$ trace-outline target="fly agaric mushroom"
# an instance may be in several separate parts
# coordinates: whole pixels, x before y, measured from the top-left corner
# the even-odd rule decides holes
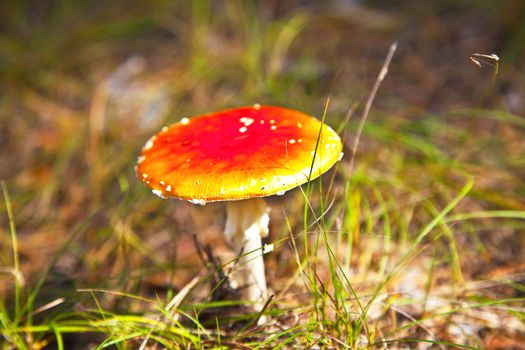
[[[227,215],[225,234],[236,252],[243,252],[239,260],[240,269],[236,277],[243,299],[253,302],[256,308],[262,306],[267,296],[267,292],[261,238],[268,235],[269,209],[262,197],[283,193],[321,175],[341,158],[342,143],[336,132],[313,117],[291,109],[256,104],[251,107],[243,107],[195,117],[182,119],[177,123],[162,129],[159,133],[148,140],[139,156],[136,171],[138,177],[158,196],[182,199],[201,205],[215,201],[226,201]]]

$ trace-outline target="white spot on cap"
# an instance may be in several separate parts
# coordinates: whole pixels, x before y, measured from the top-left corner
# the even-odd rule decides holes
[[[272,243],[268,244],[264,244],[262,252],[262,254],[266,254],[272,252],[274,249],[274,244]]]
[[[284,195],[286,191],[284,190],[279,190],[281,191],[277,191],[276,194],[277,195],[282,196],[280,195]]]
[[[269,124],[275,124],[275,120],[273,119],[272,118],[269,122],[271,123]]]
[[[165,189],[167,191],[165,192],[170,192],[172,187],[170,186],[172,185],[167,185]]]
[[[244,127],[239,128],[239,132],[242,133],[246,132],[247,131],[247,127],[243,126]]]
[[[160,185],[164,186],[165,184],[165,182],[161,180],[159,181]]]
[[[269,128],[272,130],[276,130],[277,128],[277,126],[273,125]]]
[[[202,199],[191,199],[190,202],[194,204],[204,205],[207,203]]]
[[[265,124],[265,120],[260,120],[260,124],[262,125]]]
[[[262,106],[258,103],[257,103],[253,105],[253,108],[257,110],[259,110],[261,107]]]
[[[298,122],[300,123],[297,123],[297,127],[300,128],[302,128],[303,124],[302,126],[302,123]]]
[[[242,117],[241,119],[240,117],[240,122],[244,124],[244,126],[248,127],[249,126],[254,123],[254,119],[246,117]]]
[[[143,179],[149,178],[148,177],[149,175],[147,173],[143,173],[142,175]]]
[[[147,150],[153,147],[154,146],[154,142],[156,138],[156,136],[154,136],[150,138],[146,143],[143,148],[143,152],[145,150]]]
[[[224,195],[226,192],[224,188],[222,187],[221,186],[219,193],[222,195]]]
[[[138,158],[137,162],[140,164],[141,163],[146,159],[146,157],[142,155],[141,154]]]
[[[300,139],[296,140],[300,143],[302,142],[302,139]]]
[[[163,194],[161,190],[154,189],[153,188],[152,193],[160,197],[161,198],[165,199],[166,198]]]
[[[339,161],[341,161],[344,155],[344,154],[342,151],[339,156],[338,162]]]
[[[182,118],[180,121],[181,124],[185,125],[189,124],[189,120],[190,122],[189,118]]]
[[[289,142],[291,144],[295,144],[296,142],[296,140],[294,139],[290,139]]]
[[[163,132],[167,132],[168,131],[168,127],[166,126],[164,126],[161,131]]]
[[[256,180],[252,178],[250,184],[251,186],[255,186],[256,184]]]

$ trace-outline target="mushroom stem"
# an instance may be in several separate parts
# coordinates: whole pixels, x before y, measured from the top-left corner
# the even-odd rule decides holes
[[[269,209],[266,205],[265,200],[260,198],[239,201],[229,201],[226,206],[227,210],[227,218],[225,228],[225,235],[231,243],[236,253],[242,252],[239,261],[239,268],[232,277],[233,281],[240,287],[242,298],[254,303],[254,307],[258,310],[263,306],[267,297],[267,293],[263,255],[262,243],[261,238],[267,236],[269,231],[268,227],[269,221]]]

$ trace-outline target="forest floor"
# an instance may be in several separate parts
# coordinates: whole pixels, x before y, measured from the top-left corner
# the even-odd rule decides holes
[[[88,1],[8,2],[0,5],[0,175],[0,324],[2,349],[313,348],[443,349],[448,348],[525,349],[525,20],[525,4],[521,1],[408,1],[270,1],[229,1],[92,3]],[[253,103],[290,107],[321,118],[327,104],[326,123],[342,134],[345,156],[334,169],[308,187],[268,200],[271,210],[270,237],[275,250],[265,255],[268,284],[274,295],[264,312],[270,316],[265,324],[257,325],[258,314],[234,298],[226,283],[218,286],[217,271],[228,272],[236,258],[223,239],[224,207],[220,202],[198,207],[187,202],[157,198],[135,178],[134,167],[141,148],[151,135],[182,118]],[[364,108],[388,51],[394,41],[398,47],[365,121]]]

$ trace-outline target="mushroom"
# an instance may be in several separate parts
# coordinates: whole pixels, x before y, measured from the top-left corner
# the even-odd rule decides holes
[[[153,193],[163,198],[170,197],[187,200],[195,204],[204,204],[215,201],[226,201],[227,215],[224,233],[237,253],[242,252],[234,280],[240,288],[242,298],[253,303],[255,308],[260,308],[268,298],[263,257],[263,250],[261,238],[268,235],[269,209],[262,197],[281,194],[321,175],[341,158],[342,143],[336,132],[313,117],[291,109],[256,104],[250,107],[242,107],[194,117],[190,119],[184,118],[177,123],[164,128],[146,142],[138,159],[136,170],[138,178],[152,189]]]

